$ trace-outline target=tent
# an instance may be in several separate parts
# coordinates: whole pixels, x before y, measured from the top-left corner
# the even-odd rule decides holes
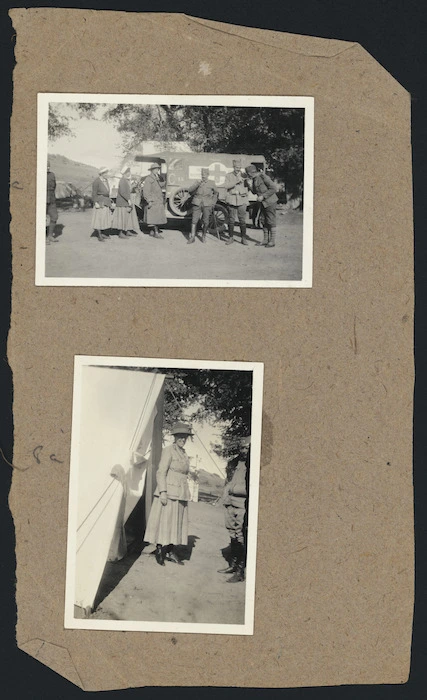
[[[127,553],[123,527],[140,499],[145,499],[145,519],[149,513],[155,488],[155,474],[162,448],[163,398],[164,375],[125,368],[119,369],[97,366],[84,366],[82,370],[80,428],[78,451],[77,517],[75,575],[75,605],[87,612],[92,610],[106,562],[118,560]]]

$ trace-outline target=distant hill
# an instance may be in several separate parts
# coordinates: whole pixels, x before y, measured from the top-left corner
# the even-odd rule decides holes
[[[210,473],[202,469],[200,469],[198,473],[199,481],[199,490],[203,492],[215,493],[219,495],[222,491],[225,482],[226,481],[216,474]]]
[[[54,154],[50,154],[49,158],[51,170],[55,175],[57,181],[61,181],[72,184],[80,188],[85,189],[89,187],[98,173],[98,168],[82,163],[71,160],[62,155]]]

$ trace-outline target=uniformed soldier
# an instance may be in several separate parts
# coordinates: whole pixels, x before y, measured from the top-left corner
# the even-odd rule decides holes
[[[230,566],[217,572],[221,573],[233,573],[232,577],[226,581],[231,583],[244,581],[245,577],[246,555],[246,537],[248,482],[248,459],[250,444],[250,436],[241,440],[239,455],[235,461],[235,469],[230,481],[226,484],[223,504],[225,508],[225,524],[230,536]]]
[[[247,184],[241,172],[241,161],[237,159],[233,161],[233,171],[226,175],[224,186],[226,190],[226,202],[228,210],[228,219],[229,237],[225,244],[232,244],[234,241],[234,225],[236,218],[238,218],[241,236],[241,241],[243,245],[248,245],[246,234],[246,212],[249,201]]]
[[[253,193],[257,195],[257,199],[261,203],[262,209],[261,217],[263,225],[263,241],[255,244],[258,246],[264,246],[270,248],[275,246],[276,236],[276,210],[278,198],[276,193],[277,189],[272,179],[260,171],[253,165],[246,167],[246,172],[251,181],[251,188]]]
[[[54,174],[50,169],[50,162],[48,159],[47,164],[47,185],[46,212],[49,217],[48,231],[47,240],[46,239],[47,244],[53,243],[59,241],[54,236],[54,232],[58,217],[55,192],[56,188],[56,179]]]
[[[202,214],[203,227],[202,234],[202,242],[204,243],[206,239],[206,235],[209,225],[209,221],[215,204],[218,198],[219,192],[213,183],[208,180],[209,172],[209,168],[201,168],[201,180],[195,183],[189,187],[188,192],[193,195],[192,204],[192,220],[190,237],[187,243],[194,243],[195,239],[197,224]]]

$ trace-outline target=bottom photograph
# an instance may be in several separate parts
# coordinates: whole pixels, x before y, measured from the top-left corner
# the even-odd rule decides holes
[[[164,359],[75,356],[70,474],[65,615],[65,628],[228,634],[253,634],[255,589],[257,522],[261,436],[263,364]]]

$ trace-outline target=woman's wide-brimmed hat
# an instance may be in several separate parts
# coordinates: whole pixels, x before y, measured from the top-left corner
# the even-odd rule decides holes
[[[124,166],[126,167],[123,167],[121,171],[121,175],[124,175],[131,170],[129,166]]]
[[[192,425],[182,422],[176,422],[172,427],[170,431],[171,434],[174,435],[180,434],[183,435],[189,435],[187,436],[193,435],[192,429]]]
[[[105,173],[108,172],[108,168],[104,167],[100,168],[98,172],[100,176],[101,175]]]
[[[156,169],[160,169],[160,164],[158,163],[154,163],[147,169],[151,170]]]

